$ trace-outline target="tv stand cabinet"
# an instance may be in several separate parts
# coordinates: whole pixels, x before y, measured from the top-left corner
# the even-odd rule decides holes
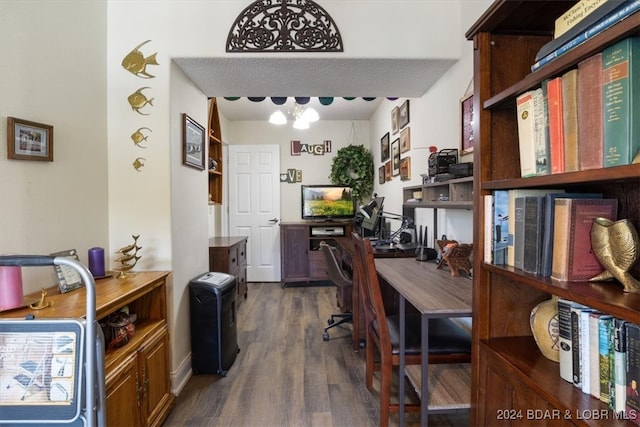
[[[329,221],[325,222],[309,221],[301,221],[299,222],[284,222],[280,224],[281,232],[281,281],[283,288],[288,283],[322,281],[328,280],[325,261],[320,249],[320,242],[324,241],[336,247],[341,241],[350,241],[353,223],[349,221]]]

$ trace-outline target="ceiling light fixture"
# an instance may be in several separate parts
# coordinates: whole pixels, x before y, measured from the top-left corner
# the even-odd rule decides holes
[[[296,129],[308,129],[311,123],[319,120],[319,115],[316,110],[310,107],[305,107],[295,102],[294,103],[292,108],[287,107],[287,114],[294,118],[294,122],[293,127]],[[287,123],[287,117],[280,109],[272,113],[269,119],[269,123],[277,125],[283,125]]]

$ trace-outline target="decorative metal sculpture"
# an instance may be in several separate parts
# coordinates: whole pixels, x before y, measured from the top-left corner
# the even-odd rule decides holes
[[[626,219],[615,221],[600,217],[594,218],[591,233],[591,244],[594,254],[606,271],[590,279],[592,281],[608,280],[615,278],[623,285],[625,292],[640,293],[640,281],[631,276],[629,271],[640,257],[640,239],[636,230],[632,223]]]
[[[148,135],[144,135],[141,130],[146,130],[150,132],[152,132],[150,128],[145,127],[141,127],[132,134],[131,137],[132,140],[137,147],[143,148],[147,148],[147,147],[140,145],[143,141],[147,141],[148,137]]]
[[[226,52],[289,52],[293,51],[308,52],[343,52],[342,40],[338,29],[330,15],[320,6],[312,0],[258,0],[249,5],[236,19],[228,35],[226,47]]]
[[[119,253],[123,256],[121,256],[114,261],[121,263],[120,267],[113,269],[120,272],[117,278],[123,278],[128,276],[134,273],[129,272],[136,264],[141,257],[137,255],[139,250],[143,248],[137,245],[137,241],[140,235],[131,235],[134,240],[132,244],[122,247],[115,253]]]
[[[145,158],[139,157],[134,160],[133,165],[134,169],[138,172],[141,172],[141,168],[146,164],[143,163],[147,160]]]
[[[46,300],[47,294],[46,290],[43,288],[41,291],[41,296],[38,302],[29,305],[29,308],[36,310],[47,308],[53,305],[54,304],[50,301]]]
[[[468,277],[471,273],[472,266],[469,258],[473,248],[473,244],[461,244],[454,240],[437,240],[436,242],[440,250],[441,258],[436,268],[439,269],[448,265],[452,276],[459,276],[461,271],[465,273]]]
[[[146,65],[159,65],[156,59],[157,52],[145,58],[141,51],[139,50],[142,46],[151,41],[152,40],[147,40],[136,47],[128,54],[124,58],[121,65],[128,71],[137,76],[146,79],[156,77],[146,72]]]
[[[149,99],[141,92],[150,87],[142,87],[128,97],[127,99],[133,110],[137,112],[142,115],[150,115],[139,111],[148,104],[153,106],[153,102],[154,98]]]

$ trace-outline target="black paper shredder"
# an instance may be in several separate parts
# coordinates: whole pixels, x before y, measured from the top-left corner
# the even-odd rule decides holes
[[[237,340],[236,297],[236,290],[237,282],[235,277],[225,273],[209,272],[192,279],[189,284],[192,362],[192,370],[194,374],[217,374],[224,377],[234,362],[239,349]]]

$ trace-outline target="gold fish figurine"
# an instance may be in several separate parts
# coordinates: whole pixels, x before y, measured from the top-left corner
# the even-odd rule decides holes
[[[145,130],[151,132],[151,129],[150,129],[146,127],[142,127],[137,130],[131,135],[131,138],[135,145],[141,148],[148,148],[145,146],[140,145],[143,141],[147,141],[149,135],[145,135],[140,131]]]
[[[133,110],[137,112],[142,115],[149,115],[140,111],[140,110],[148,104],[153,106],[153,98],[149,99],[141,92],[150,87],[142,87],[128,97],[127,99]]]
[[[122,65],[124,69],[139,77],[147,79],[156,77],[146,72],[146,65],[159,65],[156,58],[157,52],[145,58],[143,54],[139,49],[152,40],[147,40],[136,47],[128,54],[124,58],[121,65]]]
[[[133,163],[133,166],[134,168],[137,172],[141,172],[141,168],[145,165],[144,162],[147,159],[139,157],[138,158],[137,157]]]
[[[137,246],[137,240],[139,239],[140,235],[134,235],[130,236],[132,237],[134,241],[131,245],[127,245],[117,250],[116,253],[119,253],[126,254],[132,250],[135,249],[137,253],[137,251],[142,248]]]
[[[640,239],[636,230],[631,222],[626,219],[615,221],[599,217],[594,218],[591,231],[591,244],[593,252],[605,271],[589,280],[594,281],[607,280],[615,278],[623,285],[625,292],[640,293],[640,281],[631,276],[629,271],[640,258]]]

